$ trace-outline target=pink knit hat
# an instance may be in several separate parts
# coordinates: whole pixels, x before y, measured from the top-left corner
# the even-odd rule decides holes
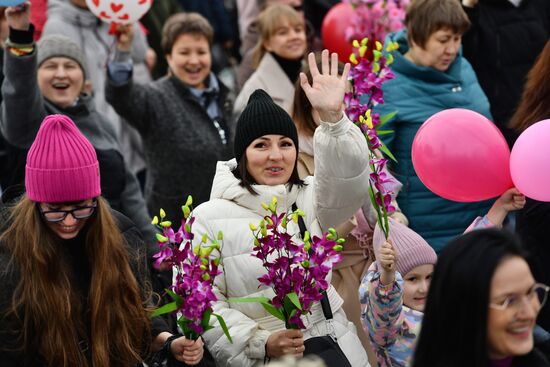
[[[27,195],[30,200],[37,202],[55,203],[80,201],[96,197],[101,195],[99,166],[95,150],[91,144],[78,129],[71,119],[63,115],[50,115],[45,118],[27,155],[25,184]]]
[[[390,229],[390,238],[397,256],[396,269],[403,277],[414,268],[421,265],[430,264],[435,264],[437,260],[437,255],[431,246],[418,234],[406,226],[390,218],[389,217]],[[373,238],[373,243],[375,255],[378,259],[380,249],[385,240],[383,232],[377,223],[374,231]]]

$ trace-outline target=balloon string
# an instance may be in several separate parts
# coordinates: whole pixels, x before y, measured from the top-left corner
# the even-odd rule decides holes
[[[109,35],[117,35],[118,33],[117,28],[117,24],[116,22],[112,22],[109,29]]]

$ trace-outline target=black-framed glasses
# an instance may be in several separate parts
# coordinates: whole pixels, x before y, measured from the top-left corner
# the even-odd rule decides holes
[[[535,283],[525,294],[521,295],[511,295],[498,302],[491,302],[490,307],[494,309],[501,310],[511,309],[518,310],[522,308],[525,304],[524,299],[526,299],[529,304],[536,305],[540,309],[545,303],[547,299],[548,294],[550,287],[544,284],[540,283]]]
[[[76,220],[86,219],[92,216],[97,206],[97,203],[94,199],[92,205],[86,206],[78,206],[73,209],[69,210],[51,210],[45,211],[39,206],[40,213],[46,221],[51,222],[62,222],[70,213]]]

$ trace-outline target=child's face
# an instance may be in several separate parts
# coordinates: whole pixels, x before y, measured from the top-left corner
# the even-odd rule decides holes
[[[410,308],[422,312],[424,311],[425,304],[427,297],[431,279],[434,268],[434,265],[430,264],[426,264],[415,267],[404,276],[403,304]]]

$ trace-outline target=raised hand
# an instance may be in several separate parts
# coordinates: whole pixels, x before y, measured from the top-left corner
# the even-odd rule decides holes
[[[381,247],[378,256],[378,261],[380,265],[381,269],[381,274],[380,281],[383,285],[387,285],[391,283],[395,280],[395,274],[396,254],[394,250],[392,245],[391,240],[387,240]]]
[[[132,48],[132,44],[134,36],[134,32],[133,25],[122,25],[118,24],[116,30],[116,39],[117,41],[116,46],[118,50],[125,52],[130,52]]]
[[[319,114],[322,121],[329,122],[338,122],[342,117],[342,104],[347,85],[347,79],[351,64],[347,63],[341,76],[338,75],[338,54],[332,53],[330,61],[328,49],[322,52],[321,62],[322,68],[321,73],[318,69],[314,53],[308,54],[308,62],[312,77],[311,85],[304,73],[300,73],[300,84],[312,106]]]
[[[5,14],[8,26],[13,29],[18,30],[25,31],[29,30],[30,26],[30,2],[25,2],[25,3],[15,6],[6,7]]]
[[[502,194],[495,202],[489,211],[487,215],[488,219],[495,225],[500,227],[509,212],[521,209],[525,206],[526,200],[525,196],[519,192],[516,188],[511,188]]]
[[[268,357],[273,358],[278,358],[287,355],[293,355],[294,357],[301,358],[305,349],[304,343],[303,334],[300,330],[285,330],[281,331],[273,332],[269,337],[266,343],[266,349]]]

